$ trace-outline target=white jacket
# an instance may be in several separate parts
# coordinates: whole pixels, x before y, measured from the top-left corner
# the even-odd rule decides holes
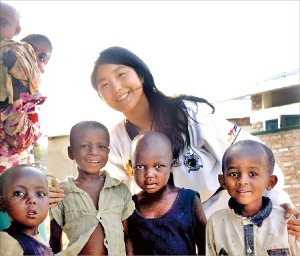
[[[225,251],[230,255],[240,256],[241,255],[245,255],[245,239],[252,239],[251,235],[245,236],[244,226],[246,225],[253,224],[248,218],[236,215],[230,208],[218,211],[214,214],[211,217],[208,221],[206,228],[206,255],[210,256],[219,255],[225,255]],[[300,245],[296,240],[295,236],[288,234],[287,224],[288,220],[284,218],[284,208],[274,205],[271,214],[265,219],[264,219],[261,226],[253,225],[253,236],[254,250],[253,255],[261,255],[259,256],[268,255],[300,255]],[[220,254],[222,250],[224,254]],[[294,216],[290,217],[294,219]]]
[[[231,144],[237,141],[247,139],[259,140],[258,138],[245,131],[223,118],[219,117],[217,113],[211,114],[211,109],[206,103],[200,103],[196,104],[190,101],[184,101],[190,116],[189,129],[191,144],[191,148],[185,148],[183,153],[179,156],[179,162],[172,168],[174,180],[176,186],[195,190],[199,192],[204,209],[207,218],[216,211],[228,207],[228,203],[229,197],[228,193],[220,193],[213,195],[219,187],[218,174],[222,174],[221,164],[222,158],[225,151]],[[123,180],[133,194],[137,193],[140,189],[136,184],[133,177],[128,175],[126,171],[126,166],[130,157],[130,153],[131,141],[125,127],[125,119],[112,129],[111,134],[109,161],[106,168],[113,177]],[[289,196],[283,189],[284,181],[284,176],[280,168],[276,165],[274,173],[278,178],[278,184],[270,191],[266,191],[265,196],[270,197],[275,205],[283,203],[291,203]]]

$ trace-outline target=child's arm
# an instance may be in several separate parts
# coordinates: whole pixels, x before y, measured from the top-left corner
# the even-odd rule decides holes
[[[123,221],[122,221],[124,232],[124,236],[126,251],[126,255],[134,255],[133,250],[132,242],[131,242],[128,232],[128,226],[127,219]]]
[[[64,191],[63,189],[59,188],[59,181],[56,179],[51,179],[51,186],[49,188],[49,208],[52,208],[56,206],[59,202],[63,200],[64,196],[65,196]]]
[[[200,195],[197,195],[196,197],[195,195],[194,210],[195,217],[196,223],[196,243],[198,250],[198,255],[205,255],[205,231],[207,222],[205,214],[199,197],[197,197]]]
[[[55,220],[56,219],[52,219],[50,222],[50,238],[49,242],[51,249],[52,247],[53,253],[57,253],[61,251],[62,251],[62,229]]]
[[[293,204],[289,203],[284,203],[286,204],[281,204],[281,208],[282,206],[285,210],[284,216],[287,220],[289,217],[288,226],[288,230],[289,234],[295,236],[298,243],[299,241],[300,243],[300,212]],[[293,214],[295,217],[296,218],[290,218]]]

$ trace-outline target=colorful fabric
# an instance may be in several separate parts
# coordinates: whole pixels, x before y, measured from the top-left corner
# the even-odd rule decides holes
[[[134,204],[131,193],[126,186],[120,181],[111,177],[106,171],[101,171],[100,175],[105,176],[105,183],[99,195],[98,208],[97,210],[89,194],[75,185],[73,181],[74,177],[68,177],[68,180],[59,183],[59,187],[64,189],[65,195],[63,199],[57,206],[50,209],[50,219],[54,219],[63,229],[69,239],[69,243],[67,248],[57,255],[78,255],[98,225],[101,224],[104,230],[105,236],[104,241],[104,245],[107,249],[109,255],[126,255],[122,221],[128,218],[132,213],[134,209]]]
[[[41,135],[40,126],[37,110],[37,106],[42,105],[46,98],[38,92],[31,95],[24,93],[21,94],[21,98],[10,105],[6,109],[0,113],[0,173],[4,172],[7,168],[21,164],[31,164],[30,152],[31,148]]]
[[[244,217],[239,214],[241,206],[236,203],[231,199],[228,205],[233,209],[224,209],[212,214],[208,221],[206,229],[206,255],[262,255],[300,255],[300,243],[296,242],[296,237],[288,234],[287,223],[288,219],[284,219],[284,209],[279,206],[272,206],[271,200],[264,200],[264,208],[253,217]]]
[[[30,93],[31,94],[35,93],[39,88],[41,81],[41,73],[38,68],[35,54],[34,50],[31,45],[25,42],[17,42],[10,40],[5,39],[0,41],[0,55],[1,53],[0,64],[0,101],[4,101],[8,98],[9,102],[7,103],[12,104],[13,102],[13,89],[11,76],[12,76],[21,81],[26,88],[29,89]],[[17,59],[13,67],[9,70],[4,64],[2,58],[3,52],[9,51],[7,50],[11,50],[13,52]]]

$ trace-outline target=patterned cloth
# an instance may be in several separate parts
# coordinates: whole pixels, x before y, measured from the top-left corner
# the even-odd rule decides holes
[[[0,60],[0,101],[5,101],[8,97],[9,104],[13,104],[13,89],[11,76],[21,81],[24,86],[29,90],[31,94],[35,93],[38,89],[40,85],[41,81],[41,73],[38,68],[36,62],[36,58],[34,50],[31,45],[25,42],[17,42],[10,40],[5,39],[0,41],[0,53],[2,58],[3,53],[3,52],[11,50],[13,52],[17,59],[13,67],[9,70],[4,64],[1,57]]]
[[[6,109],[0,113],[0,173],[4,172],[9,167],[24,163],[31,164],[30,157],[30,149],[41,136],[40,125],[36,106],[43,104],[46,98],[38,92],[31,95],[27,94],[21,94],[21,98],[10,105]]]

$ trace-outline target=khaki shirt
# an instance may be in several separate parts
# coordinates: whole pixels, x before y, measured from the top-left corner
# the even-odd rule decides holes
[[[98,206],[99,204],[99,209],[97,211],[89,194],[76,186],[73,181],[74,177],[68,177],[67,181],[60,182],[59,186],[65,190],[65,198],[55,207],[50,209],[50,219],[54,218],[58,224],[62,227],[69,240],[68,247],[58,255],[78,255],[99,223],[102,225],[105,233],[104,244],[108,251],[108,255],[126,255],[124,236],[122,221],[128,218],[134,210],[134,203],[132,200],[132,196],[125,184],[118,180],[109,176],[109,175],[106,171],[102,171],[100,175],[105,176],[105,181],[103,189],[100,192]]]

